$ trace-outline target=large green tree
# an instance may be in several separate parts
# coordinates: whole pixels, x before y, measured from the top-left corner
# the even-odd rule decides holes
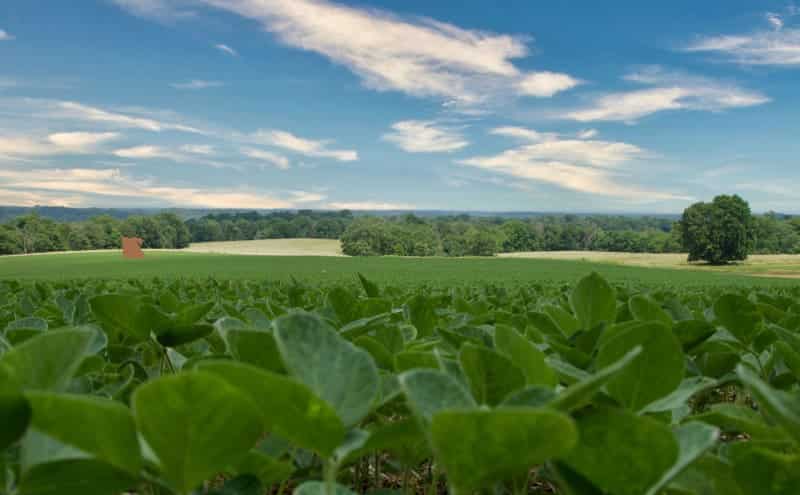
[[[689,261],[706,261],[713,264],[722,264],[746,259],[752,243],[753,229],[753,218],[748,203],[737,195],[719,195],[711,203],[701,202],[693,204],[684,211],[680,225],[683,245],[689,254]]]

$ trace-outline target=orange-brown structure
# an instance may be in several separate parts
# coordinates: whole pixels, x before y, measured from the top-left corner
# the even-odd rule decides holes
[[[141,249],[143,239],[139,238],[132,238],[122,237],[122,243],[123,257],[133,259],[140,259],[144,257],[144,253]]]

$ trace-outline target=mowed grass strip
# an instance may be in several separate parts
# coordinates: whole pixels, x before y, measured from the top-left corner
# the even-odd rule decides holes
[[[687,262],[687,253],[634,253],[591,251],[537,251],[532,252],[500,253],[499,257],[533,259],[576,260],[618,264],[632,266],[701,270],[747,274],[763,274],[775,271],[795,274],[800,276],[800,255],[785,254],[781,255],[766,255],[758,254],[750,255],[745,261],[721,265],[712,265],[702,262]]]
[[[611,281],[622,283],[675,286],[714,285],[743,285],[747,286],[796,285],[797,281],[754,277],[709,271],[650,268],[570,260],[488,258],[325,257],[303,256],[250,256],[154,251],[145,251],[145,258],[140,260],[124,259],[118,251],[29,256],[0,257],[0,279],[48,280],[92,278],[175,277],[268,280],[287,280],[293,277],[299,280],[319,282],[352,281],[358,272],[377,282],[402,285],[430,282],[435,283],[463,284],[481,281],[500,283],[513,282],[561,281],[571,283],[594,270]]]
[[[184,252],[231,254],[281,256],[342,256],[340,240],[333,239],[291,238],[293,239],[272,239],[237,241],[227,241],[192,243]]]

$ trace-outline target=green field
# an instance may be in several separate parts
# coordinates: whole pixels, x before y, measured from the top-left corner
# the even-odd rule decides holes
[[[679,270],[663,268],[642,267],[574,260],[487,258],[440,258],[372,257],[365,258],[294,256],[256,256],[163,252],[147,252],[144,260],[126,260],[117,252],[99,253],[80,253],[6,257],[0,259],[0,279],[48,280],[86,278],[172,277],[253,279],[287,280],[291,277],[308,281],[352,280],[357,272],[382,283],[409,284],[432,282],[465,284],[474,282],[555,281],[572,282],[594,270],[615,283],[664,284],[678,286],[703,285],[722,285],[785,286],[798,284],[795,280],[748,277],[743,275],[697,270]]]

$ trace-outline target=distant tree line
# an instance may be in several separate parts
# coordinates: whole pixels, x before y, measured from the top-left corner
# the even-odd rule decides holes
[[[51,251],[120,248],[120,235],[142,238],[144,248],[183,248],[194,242],[292,238],[342,239],[343,253],[351,255],[446,256],[485,256],[503,252],[579,250],[584,251],[648,252],[656,253],[683,252],[689,250],[681,223],[677,217],[660,216],[554,214],[517,218],[458,215],[423,217],[411,214],[389,216],[355,215],[349,211],[301,211],[214,213],[184,221],[177,213],[166,212],[150,215],[132,215],[122,219],[106,215],[98,215],[82,221],[58,222],[33,213],[19,216],[0,224],[0,255]],[[800,217],[773,213],[754,215],[747,214],[749,219],[747,240],[748,252],[761,254],[776,253],[800,253]]]
[[[132,215],[123,220],[107,215],[100,215],[85,221],[73,222],[58,222],[34,213],[17,217],[0,225],[0,254],[20,254],[72,250],[112,249],[121,247],[121,236],[142,238],[144,248],[183,248],[188,246],[191,241],[189,230],[185,222],[174,213],[160,213],[153,215]]]
[[[186,224],[190,231],[192,242],[227,241],[263,239],[296,238],[312,238],[339,239],[353,219],[353,215],[348,209],[336,212],[304,210],[294,212],[285,211],[262,214],[257,212],[209,214],[200,218],[187,220]]]

